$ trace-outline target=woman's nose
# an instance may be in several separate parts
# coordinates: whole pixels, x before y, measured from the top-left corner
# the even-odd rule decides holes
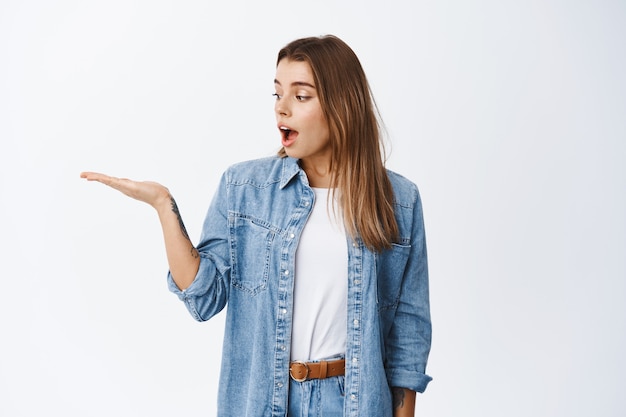
[[[285,104],[283,99],[280,99],[276,101],[275,107],[275,111],[277,115],[284,116],[288,116],[289,114],[289,109],[287,105]]]

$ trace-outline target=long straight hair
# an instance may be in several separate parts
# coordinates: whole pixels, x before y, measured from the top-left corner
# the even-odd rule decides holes
[[[376,108],[367,79],[357,56],[348,45],[334,35],[296,39],[278,52],[277,64],[284,59],[309,63],[311,67],[321,107],[329,127],[331,150],[331,185],[333,196],[337,198],[347,233],[355,240],[359,237],[368,248],[379,252],[390,247],[398,237],[398,228],[393,209],[393,190],[384,166],[382,144]],[[286,153],[283,147],[278,154],[284,157]]]

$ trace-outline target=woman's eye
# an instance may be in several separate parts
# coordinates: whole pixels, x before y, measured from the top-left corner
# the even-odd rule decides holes
[[[309,98],[311,97],[307,96],[304,96],[298,95],[296,96],[295,96],[297,101],[304,101],[308,99]]]
[[[277,93],[273,93],[272,96],[274,96],[276,100],[278,100],[282,97]]]

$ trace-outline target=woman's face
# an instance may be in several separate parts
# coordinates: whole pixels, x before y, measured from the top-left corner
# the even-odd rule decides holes
[[[276,102],[275,107],[277,126],[281,134],[282,144],[288,156],[301,159],[304,167],[308,166],[312,168],[323,169],[329,165],[331,152],[328,124],[323,114],[310,65],[305,62],[284,59],[279,62],[276,70],[275,87]]]

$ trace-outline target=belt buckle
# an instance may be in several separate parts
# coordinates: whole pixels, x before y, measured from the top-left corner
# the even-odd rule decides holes
[[[307,380],[309,373],[309,368],[306,362],[300,361],[292,361],[293,364],[298,364],[304,366],[306,372],[303,378],[297,378],[293,375],[292,370],[290,366],[289,372],[290,376],[294,381],[299,382],[303,382]]]

